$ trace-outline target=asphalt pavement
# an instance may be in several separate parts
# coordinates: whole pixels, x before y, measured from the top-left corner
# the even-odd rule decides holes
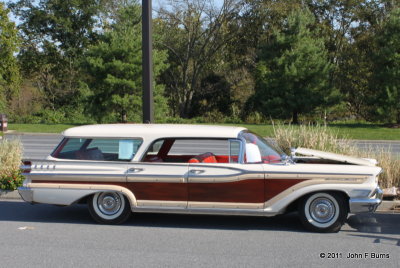
[[[400,260],[400,214],[391,214],[383,213],[351,215],[339,233],[323,234],[306,232],[295,214],[267,218],[255,217],[236,217],[154,214],[137,213],[125,224],[117,226],[95,224],[90,216],[86,205],[75,205],[67,207],[60,207],[49,205],[31,205],[17,200],[9,201],[2,200],[0,204],[0,234],[1,240],[0,267],[192,267],[372,267],[397,267]]]

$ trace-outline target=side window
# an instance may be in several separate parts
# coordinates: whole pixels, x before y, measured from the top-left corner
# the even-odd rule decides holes
[[[157,141],[151,145],[142,160],[144,162],[156,162],[195,163],[238,163],[240,148],[240,141],[236,140],[222,139],[192,139],[188,138],[172,139],[170,138]]]
[[[164,142],[164,140],[159,140],[155,142],[149,147],[149,148],[147,152],[148,155],[157,155],[159,152]]]
[[[139,148],[142,142],[140,139],[92,139],[74,138],[70,138],[62,142],[63,146],[55,151],[52,155],[53,157],[63,159],[95,160],[110,161],[127,161],[131,160]]]

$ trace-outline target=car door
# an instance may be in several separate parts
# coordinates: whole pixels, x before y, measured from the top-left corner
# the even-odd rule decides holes
[[[136,198],[138,207],[161,208],[187,208],[188,192],[187,186],[188,168],[188,163],[151,163],[138,162],[128,164],[127,177],[127,187],[132,191]]]
[[[221,155],[228,155],[230,160],[226,163],[222,162],[210,163],[189,163],[188,183],[189,197],[188,208],[193,209],[197,208],[216,209],[262,209],[264,206],[264,174],[262,164],[244,164],[240,163],[239,158],[241,142],[237,140],[226,140],[221,142],[226,144],[226,152],[215,152],[217,160],[221,159]]]
[[[189,168],[189,176],[188,180],[189,194],[189,199],[188,208],[212,208],[235,209],[258,209],[264,207],[264,175],[262,166],[260,164],[248,165],[241,164],[199,163],[194,164],[190,163]]]

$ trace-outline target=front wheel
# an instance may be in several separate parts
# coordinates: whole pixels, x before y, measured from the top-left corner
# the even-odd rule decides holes
[[[298,208],[300,219],[305,227],[311,231],[322,232],[338,232],[346,220],[348,212],[345,198],[341,194],[335,193],[329,193],[322,192],[318,193],[315,193],[305,197],[301,201]]]
[[[93,219],[98,222],[104,224],[120,224],[126,221],[130,217],[131,213],[129,202],[126,197],[122,194],[118,192],[100,192],[93,195],[88,199],[88,203],[89,211]]]

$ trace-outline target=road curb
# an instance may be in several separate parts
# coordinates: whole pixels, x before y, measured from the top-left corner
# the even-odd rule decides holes
[[[377,212],[385,212],[390,211],[392,212],[399,211],[400,205],[400,200],[392,201],[385,201],[384,199],[380,205],[377,210]]]
[[[14,191],[0,190],[0,200],[17,199],[21,199],[20,195],[19,195],[18,191]]]

